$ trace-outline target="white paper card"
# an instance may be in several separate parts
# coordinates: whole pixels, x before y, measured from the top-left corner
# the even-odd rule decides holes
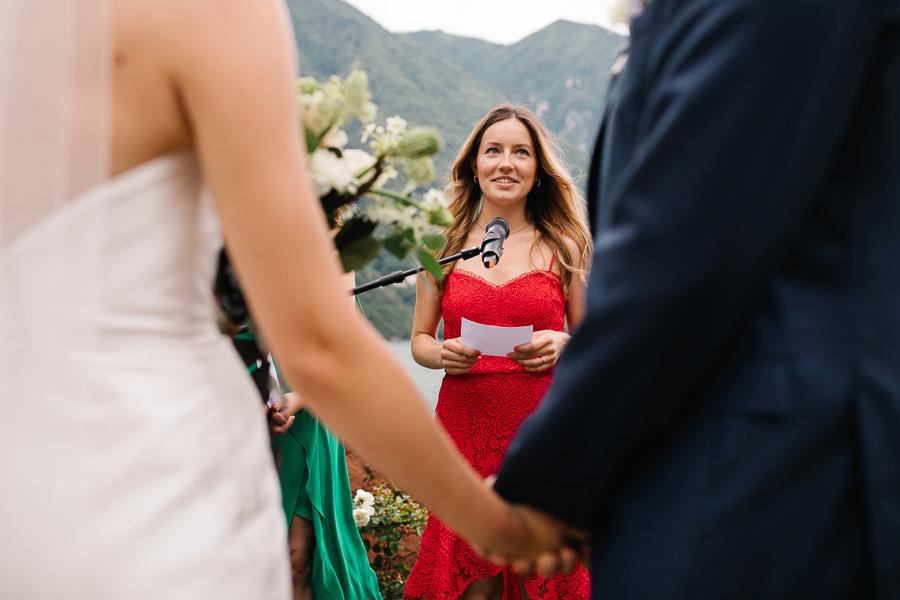
[[[504,356],[513,351],[515,347],[532,341],[533,326],[508,327],[485,325],[463,318],[461,322],[461,341],[463,345],[480,351],[482,355],[499,356]]]

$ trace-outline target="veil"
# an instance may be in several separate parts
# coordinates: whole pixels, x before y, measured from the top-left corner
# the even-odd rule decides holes
[[[54,563],[62,553],[77,568],[76,536],[56,547],[58,522],[45,500],[79,484],[72,472],[54,472],[51,466],[59,463],[59,448],[40,439],[41,429],[32,425],[37,409],[57,413],[66,403],[54,399],[84,396],[84,378],[78,378],[78,351],[89,343],[90,321],[68,310],[67,298],[77,292],[82,297],[93,293],[94,285],[73,290],[65,259],[69,243],[64,223],[54,232],[54,217],[78,204],[75,197],[106,179],[109,169],[111,81],[111,0],[0,0],[0,331],[4,331],[0,347],[0,480],[20,483],[0,495],[0,529],[5,539],[0,545],[0,595],[30,597],[30,582],[42,581],[45,562],[34,560],[34,549],[40,547],[44,559]],[[42,523],[17,517],[37,512],[45,516]],[[68,343],[69,352],[53,352],[59,339]],[[83,589],[58,592],[84,598]],[[54,234],[42,237],[43,225]],[[85,339],[79,346],[70,342]]]
[[[110,163],[111,37],[110,0],[3,0],[0,4],[0,252],[44,218],[83,191],[91,188],[108,176]]]

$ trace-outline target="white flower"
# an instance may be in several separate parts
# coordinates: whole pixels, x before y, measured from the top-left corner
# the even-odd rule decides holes
[[[331,127],[322,139],[320,143],[320,147],[343,149],[346,144],[348,143],[349,139],[346,133],[343,129],[336,127]]]
[[[361,143],[366,143],[369,138],[374,136],[377,126],[375,123],[368,123],[362,130]]]
[[[304,93],[298,96],[298,103],[303,126],[317,135],[321,135],[324,129],[328,126],[330,119],[330,115],[323,114],[321,108],[324,98],[324,93],[320,90],[316,90],[310,93]]]
[[[362,489],[358,489],[356,494],[354,498],[354,504],[360,503],[371,506],[374,505],[375,500],[373,495],[369,492]]]
[[[420,203],[423,210],[429,212],[441,210],[446,208],[447,204],[446,198],[441,191],[432,188],[427,191]]]
[[[366,509],[361,507],[353,510],[353,517],[357,527],[360,528],[365,527],[369,523],[371,516]]]
[[[421,240],[423,236],[424,236],[435,231],[435,227],[426,221],[417,220],[411,224],[411,228],[416,239]]]
[[[381,223],[393,225],[402,230],[408,228],[412,228],[417,219],[418,209],[414,206],[408,206],[400,204],[390,199],[379,197],[367,203],[362,207],[361,212],[365,217],[377,223]]]
[[[399,175],[398,171],[391,166],[390,164],[386,164],[382,173],[374,185],[378,187],[385,187],[390,180],[396,179]]]
[[[363,173],[375,165],[376,161],[375,157],[366,151],[355,149],[348,149],[343,151],[343,156],[342,160],[347,171],[357,178]]]
[[[412,195],[419,186],[427,185],[434,175],[433,156],[440,151],[441,138],[435,130],[423,127],[407,128],[408,122],[400,116],[391,116],[381,126],[373,122],[377,107],[372,103],[365,72],[355,68],[344,80],[335,75],[321,82],[309,77],[297,79],[296,98],[307,144],[309,175],[320,198],[337,195],[327,213],[330,223],[339,229],[343,226],[335,218],[342,214],[346,224],[365,218],[379,225],[369,236],[376,247],[391,239],[389,250],[407,253],[424,243],[422,237],[435,225],[445,226],[451,219],[439,192],[433,192],[419,205]],[[375,498],[365,492],[353,502],[360,523],[375,514]],[[362,128],[361,142],[364,149],[347,149],[348,139],[345,126],[355,118]],[[355,256],[351,253],[343,265],[357,269],[372,257]],[[387,185],[399,177],[403,178],[390,189]],[[435,247],[435,241],[429,237],[429,247]]]
[[[371,100],[371,94],[368,88],[368,79],[365,71],[355,68],[348,76],[343,84],[344,107],[342,117],[345,122],[349,121],[355,118],[361,122],[366,123],[374,119],[378,107]]]
[[[308,161],[310,175],[316,187],[317,194],[321,197],[327,195],[333,189],[339,192],[355,191],[355,174],[349,171],[347,163],[329,150],[320,148],[311,154]]]
[[[390,134],[395,134],[393,135],[402,134],[406,130],[407,124],[406,120],[398,116],[394,116],[386,119],[386,131]]]

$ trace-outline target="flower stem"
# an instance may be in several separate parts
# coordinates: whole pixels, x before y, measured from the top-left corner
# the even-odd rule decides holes
[[[368,189],[368,193],[377,194],[394,199],[409,206],[418,207],[418,204],[412,199],[408,197],[392,191],[381,188],[373,188]]]

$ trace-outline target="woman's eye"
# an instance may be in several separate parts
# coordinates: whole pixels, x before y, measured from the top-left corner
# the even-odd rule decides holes
[[[497,153],[499,152],[497,148],[489,148],[486,150],[486,154],[490,154]]]
[[[529,154],[527,150],[527,149],[522,148],[517,150],[517,154],[524,156],[528,156]]]

